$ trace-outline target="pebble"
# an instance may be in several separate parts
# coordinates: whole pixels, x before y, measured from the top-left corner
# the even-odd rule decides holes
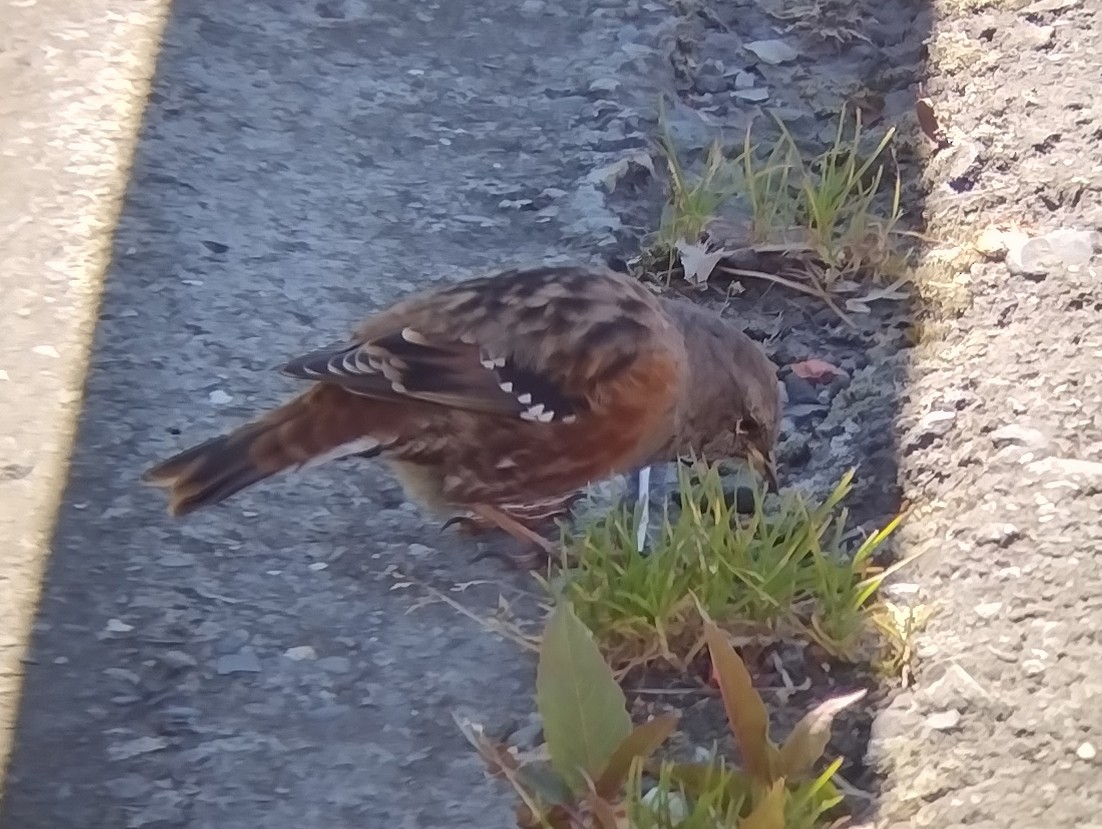
[[[1020,536],[1020,531],[1015,525],[1005,522],[993,522],[982,527],[976,531],[976,541],[981,544],[993,544],[999,547],[1006,547]]]
[[[798,56],[797,50],[786,42],[778,39],[765,39],[746,43],[744,47],[763,62],[769,64],[779,64],[795,60]]]
[[[241,629],[236,629],[228,634],[213,646],[214,653],[220,655],[225,655],[234,654],[241,650],[244,645],[247,644],[250,638],[248,631]]]
[[[959,724],[961,720],[961,713],[953,708],[945,711],[939,712],[931,715],[926,718],[925,723],[929,728],[939,731],[948,731],[956,728]]]
[[[297,662],[316,659],[317,655],[315,649],[311,646],[306,645],[304,646],[297,646],[289,648],[283,653],[285,657],[293,661]]]
[[[1062,228],[1039,237],[1029,238],[1021,234],[1005,234],[1004,239],[1007,245],[1006,263],[1011,272],[1020,275],[1045,275],[1061,267],[1086,265],[1102,246],[1102,236],[1096,232]]]
[[[977,605],[974,609],[977,615],[986,620],[996,617],[1004,604],[1001,602],[989,602]]]
[[[175,668],[193,667],[197,665],[197,661],[189,654],[178,649],[174,649],[163,653],[160,657],[161,661],[170,667]]]
[[[258,673],[262,670],[260,662],[254,651],[250,648],[243,648],[239,653],[220,656],[216,662],[216,670],[219,675],[226,675],[236,673]]]
[[[347,713],[351,710],[350,706],[339,704],[332,704],[320,707],[307,712],[305,715],[307,719],[316,720],[326,720],[335,719]]]
[[[819,404],[818,390],[807,380],[794,374],[789,374],[784,380],[784,385],[788,398],[789,403],[793,405],[806,404]]]
[[[1079,759],[1090,762],[1094,760],[1097,756],[1097,749],[1089,742],[1084,742],[1076,748],[1076,755]]]
[[[331,656],[320,659],[317,663],[318,667],[325,671],[332,673],[346,673],[351,670],[351,662],[347,657],[339,656]]]
[[[1045,669],[1044,663],[1038,659],[1028,659],[1022,662],[1022,669],[1026,676],[1036,676],[1042,674]]]
[[[116,633],[123,633],[133,631],[134,627],[116,618],[108,619],[105,628],[107,632]]]
[[[992,441],[997,448],[1010,445],[1031,449],[1040,449],[1048,445],[1048,439],[1043,433],[1036,429],[1015,424],[1009,424],[993,431],[990,436]]]
[[[511,744],[523,750],[530,750],[536,748],[541,742],[543,735],[543,728],[542,721],[535,717],[531,722],[515,730],[510,736],[509,740]]]
[[[147,736],[119,743],[115,743],[108,747],[108,756],[113,760],[123,760],[161,750],[169,746],[168,739]]]
[[[109,781],[105,785],[106,789],[116,798],[123,800],[135,799],[144,795],[153,786],[152,782],[138,774],[132,774]]]
[[[923,416],[919,422],[918,427],[923,433],[940,437],[946,435],[949,431],[956,417],[956,413],[952,411],[932,411]]]

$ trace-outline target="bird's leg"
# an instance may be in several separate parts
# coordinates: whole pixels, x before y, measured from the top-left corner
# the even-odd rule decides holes
[[[469,515],[458,515],[452,517],[445,521],[441,528],[441,533],[452,527],[456,527],[461,534],[472,537],[483,534],[493,529],[495,525],[477,517]]]
[[[528,527],[495,507],[484,504],[470,505],[469,509],[478,517],[498,527],[516,539],[523,543],[535,546],[549,561],[557,557],[559,551],[555,545]]]

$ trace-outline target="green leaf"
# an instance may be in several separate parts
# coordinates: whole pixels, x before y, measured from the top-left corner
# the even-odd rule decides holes
[[[766,785],[774,781],[772,758],[777,751],[768,738],[768,713],[760,696],[754,688],[749,673],[741,659],[731,646],[722,631],[709,619],[705,619],[705,635],[731,730],[739,750],[743,766],[750,776]]]
[[[562,601],[553,612],[543,635],[536,680],[537,704],[553,766],[574,792],[586,791],[587,781],[600,774],[619,745],[632,732],[632,723],[626,708],[626,699],[599,650],[589,630],[576,616],[569,603]]]
[[[667,713],[638,726],[618,745],[595,783],[595,791],[602,797],[611,797],[621,789],[630,772],[633,761],[637,758],[644,760],[650,757],[667,738],[677,724],[680,716],[676,713]]]
[[[852,693],[827,700],[817,706],[799,721],[780,749],[777,766],[779,775],[786,777],[798,777],[807,774],[822,756],[829,740],[833,720],[844,709],[863,698],[866,693],[865,688]]]
[[[784,779],[778,779],[768,789],[765,795],[757,804],[751,813],[740,821],[740,829],[786,829],[785,816],[785,809],[787,794]]]

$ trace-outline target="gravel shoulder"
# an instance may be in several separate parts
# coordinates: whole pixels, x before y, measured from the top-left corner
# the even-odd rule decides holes
[[[946,261],[978,259],[959,274],[948,266],[927,275],[932,310],[911,355],[901,422],[927,437],[901,456],[903,489],[918,509],[904,536],[906,547],[931,549],[907,579],[921,585],[920,599],[939,608],[920,644],[916,686],[896,698],[875,724],[871,749],[887,777],[878,825],[1000,827],[1008,824],[1097,827],[1102,803],[1102,639],[1102,523],[1102,396],[1096,379],[1102,369],[1102,247],[1102,159],[1096,79],[1102,75],[1102,28],[1097,7],[1074,0],[1041,0],[968,9],[946,8],[931,45],[931,70],[926,92],[954,146],[926,166],[927,210]],[[998,242],[1010,246],[1003,262],[967,250],[978,245],[999,259]]]

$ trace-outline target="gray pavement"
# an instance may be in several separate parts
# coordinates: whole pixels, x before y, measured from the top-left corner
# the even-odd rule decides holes
[[[129,77],[148,72],[159,33],[144,4],[105,0],[79,14],[61,3],[13,7],[14,52],[4,55],[28,95],[8,102],[19,115],[6,123],[6,179],[28,189],[55,187],[50,203],[8,204],[5,294],[28,298],[4,336],[5,529],[25,541],[5,559],[5,645],[16,656],[41,565],[45,568],[0,824],[11,829],[123,826],[255,827],[506,826],[509,801],[484,775],[450,719],[458,707],[504,722],[532,711],[532,660],[441,605],[416,610],[390,569],[411,566],[443,588],[488,572],[467,563],[473,548],[429,527],[384,474],[370,465],[330,470],[268,486],[187,523],[170,523],[157,494],[136,483],[148,462],[230,425],[287,394],[292,386],[272,370],[282,359],[341,335],[358,319],[407,290],[483,269],[560,257],[588,259],[612,244],[619,220],[606,204],[607,168],[644,143],[641,115],[653,109],[665,62],[651,47],[668,14],[636,5],[528,2],[491,9],[479,4],[372,2],[175,3],[169,16],[105,275],[69,471],[46,561],[44,539],[52,497],[40,475],[59,479],[65,421],[76,406],[84,333],[95,313],[95,265],[113,236],[107,202],[125,176],[127,133],[142,102],[141,84],[86,100],[83,86],[107,83],[108,49],[144,54]],[[7,716],[13,716],[13,665],[8,664]],[[71,164],[97,165],[85,186]],[[82,50],[63,52],[74,36]]]

